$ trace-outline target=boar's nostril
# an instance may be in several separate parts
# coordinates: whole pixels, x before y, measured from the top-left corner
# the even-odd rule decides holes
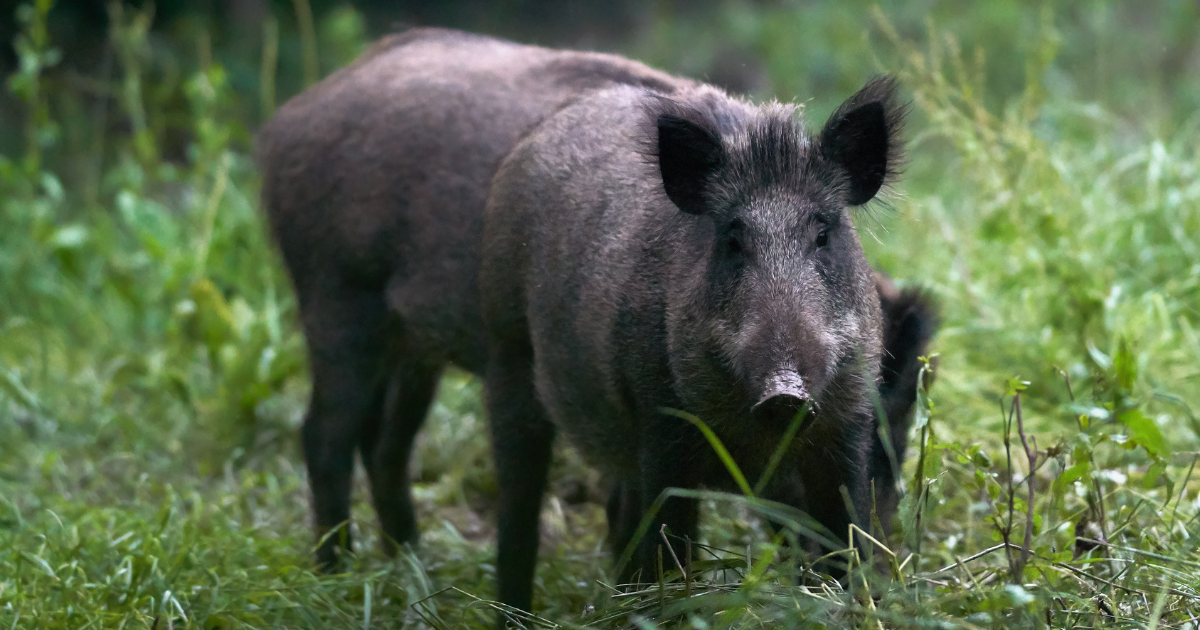
[[[804,406],[808,405],[808,400],[785,394],[780,394],[762,401],[752,408],[752,415],[756,423],[782,431],[786,429]],[[811,413],[802,420],[801,430],[805,429],[813,420]]]
[[[793,371],[775,373],[768,381],[762,397],[751,409],[752,415],[756,421],[781,429],[786,428],[806,404],[810,403],[810,397],[801,377]],[[811,423],[812,418],[810,413],[804,420],[804,428]]]

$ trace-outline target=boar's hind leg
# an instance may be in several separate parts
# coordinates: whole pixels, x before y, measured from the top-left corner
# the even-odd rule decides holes
[[[302,436],[318,536],[324,538],[317,551],[317,562],[325,571],[338,568],[338,546],[350,547],[349,533],[345,526],[350,516],[351,484],[354,467],[354,453],[365,423],[379,415],[382,406],[381,379],[385,356],[380,344],[386,320],[386,309],[378,294],[338,287],[301,293],[301,312],[309,348],[313,384],[310,405],[303,427]]]
[[[517,352],[515,357],[492,358],[488,367],[485,383],[499,493],[497,577],[500,601],[521,610],[530,612],[539,538],[539,516],[551,458],[554,429],[535,393],[530,352]]]
[[[418,534],[409,478],[409,462],[414,439],[423,422],[436,390],[441,367],[438,362],[406,353],[400,356],[398,364],[392,370],[383,405],[382,414],[373,421],[368,422],[360,443],[360,453],[369,477],[372,497],[384,536],[383,545],[385,553],[392,556],[400,545],[416,543]]]

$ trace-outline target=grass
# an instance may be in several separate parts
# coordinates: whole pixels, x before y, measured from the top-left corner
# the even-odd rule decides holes
[[[1017,2],[903,8],[832,3],[806,7],[729,3],[695,13],[656,6],[651,22],[619,46],[662,67],[701,74],[733,49],[758,60],[760,95],[809,98],[814,121],[877,69],[899,72],[915,107],[905,194],[861,226],[870,260],[900,279],[930,286],[943,305],[945,322],[937,340],[936,382],[920,394],[897,539],[871,546],[849,585],[798,579],[806,567],[760,524],[759,514],[804,523],[802,516],[750,497],[699,492],[707,525],[689,560],[665,558],[661,580],[639,591],[611,586],[599,479],[565,446],[556,455],[536,588],[539,618],[522,620],[527,627],[1196,628],[1200,599],[1200,480],[1195,473],[1200,385],[1200,122],[1196,82],[1181,79],[1196,63],[1200,19],[1193,3],[1163,3],[1126,28],[1127,8],[1103,3],[1064,6],[1056,13]],[[350,9],[315,17],[300,36],[270,20],[262,58],[237,58],[212,49],[174,76],[163,71],[160,45],[194,52],[193,42],[151,42],[146,13],[113,4],[114,71],[80,88],[54,71],[61,57],[44,27],[49,1],[22,6],[21,68],[7,86],[27,106],[14,153],[0,157],[0,628],[491,627],[495,490],[477,382],[460,372],[447,375],[418,446],[416,495],[423,532],[421,547],[392,561],[382,555],[364,482],[358,481],[353,515],[360,545],[347,574],[314,575],[306,484],[297,435],[309,385],[294,301],[257,210],[257,177],[247,151],[252,125],[275,106],[275,63],[306,75],[344,63],[363,44],[362,23]]]

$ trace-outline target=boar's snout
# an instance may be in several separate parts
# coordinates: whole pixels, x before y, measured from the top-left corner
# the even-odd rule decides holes
[[[768,378],[762,395],[751,411],[754,420],[758,423],[781,430],[786,429],[795,417],[806,404],[811,406],[811,397],[803,380],[797,372],[788,370],[777,372]],[[813,419],[810,409],[803,421],[801,429],[807,428]]]

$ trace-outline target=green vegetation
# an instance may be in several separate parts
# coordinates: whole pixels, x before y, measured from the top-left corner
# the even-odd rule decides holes
[[[540,616],[528,627],[1196,628],[1200,599],[1200,475],[1195,475],[1200,421],[1200,39],[1200,7],[1184,0],[1128,7],[1101,1],[1048,7],[1014,0],[984,3],[931,3],[921,9],[848,3],[719,3],[701,12],[656,5],[648,24],[612,47],[668,69],[702,76],[724,60],[746,58],[760,97],[805,98],[816,121],[874,71],[898,71],[914,101],[910,167],[892,210],[878,209],[859,226],[871,261],[897,278],[932,287],[944,308],[935,383],[920,395],[897,540],[861,563],[900,576],[889,581],[867,567],[848,585],[798,586],[796,561],[755,517],[774,508],[748,497],[703,493],[708,526],[686,582],[668,557],[664,581],[628,594],[610,588],[598,481],[566,447],[559,455],[544,518],[544,547],[536,585]],[[6,155],[0,155],[0,628],[491,627],[494,487],[477,381],[449,373],[419,446],[417,499],[423,530],[422,547],[395,560],[382,556],[364,482],[358,484],[354,515],[361,545],[348,574],[316,576],[298,429],[309,387],[294,301],[257,210],[257,176],[248,152],[251,128],[274,108],[277,65],[282,87],[345,63],[365,45],[363,22],[352,9],[339,9],[298,30],[269,19],[261,53],[211,51],[202,32],[166,40],[148,38],[149,12],[111,4],[111,75],[67,82],[53,72],[61,57],[45,28],[50,0],[20,6],[19,68],[6,87],[26,105],[24,119],[4,122]]]

